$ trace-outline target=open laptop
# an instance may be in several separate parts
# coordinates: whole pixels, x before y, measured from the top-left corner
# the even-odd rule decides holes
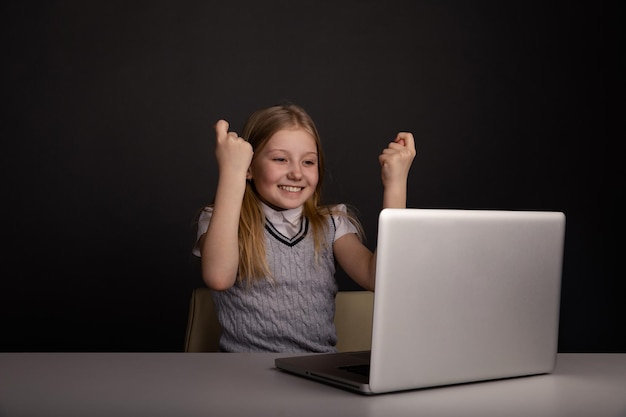
[[[371,351],[283,356],[274,360],[278,369],[365,394],[372,394],[548,373],[552,371],[556,361],[565,224],[563,212],[541,211],[438,209],[383,209],[379,215],[376,280]]]

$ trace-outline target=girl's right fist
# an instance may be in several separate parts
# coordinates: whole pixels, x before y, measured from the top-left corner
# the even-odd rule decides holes
[[[253,154],[252,146],[235,132],[228,132],[229,124],[226,120],[218,120],[215,126],[216,136],[216,157],[220,171],[227,170],[246,173],[252,160]]]

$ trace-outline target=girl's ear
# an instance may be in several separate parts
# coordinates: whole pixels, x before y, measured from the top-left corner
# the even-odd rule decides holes
[[[246,178],[247,180],[251,180],[252,179],[252,175],[251,170],[249,167],[247,171]]]

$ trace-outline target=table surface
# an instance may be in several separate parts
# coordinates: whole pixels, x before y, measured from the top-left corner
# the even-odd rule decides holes
[[[483,416],[563,416],[626,417],[626,354],[559,354],[555,371],[551,374],[370,396],[361,395],[282,372],[273,367],[277,354],[177,353],[0,353],[0,417],[24,416],[105,417],[130,416],[170,417],[205,416],[385,416]]]

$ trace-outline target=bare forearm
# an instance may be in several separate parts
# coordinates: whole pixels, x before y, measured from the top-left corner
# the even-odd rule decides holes
[[[376,273],[376,264],[377,252],[375,249],[370,259],[369,268],[369,285],[365,288],[371,291],[375,291]]]
[[[212,216],[206,233],[200,243],[202,259],[202,276],[204,281],[209,288],[220,290],[230,288],[235,282],[239,263],[238,232],[243,195],[245,190],[245,178],[241,179],[234,176],[220,177],[218,184]]]
[[[406,182],[399,182],[385,187],[383,193],[383,208],[406,208],[407,190],[407,186]]]
[[[335,258],[344,271],[358,284],[362,287],[367,290],[373,291],[375,283],[375,270],[376,264],[375,255],[365,246],[362,243],[355,234],[349,233],[339,238],[334,244],[334,250]]]

